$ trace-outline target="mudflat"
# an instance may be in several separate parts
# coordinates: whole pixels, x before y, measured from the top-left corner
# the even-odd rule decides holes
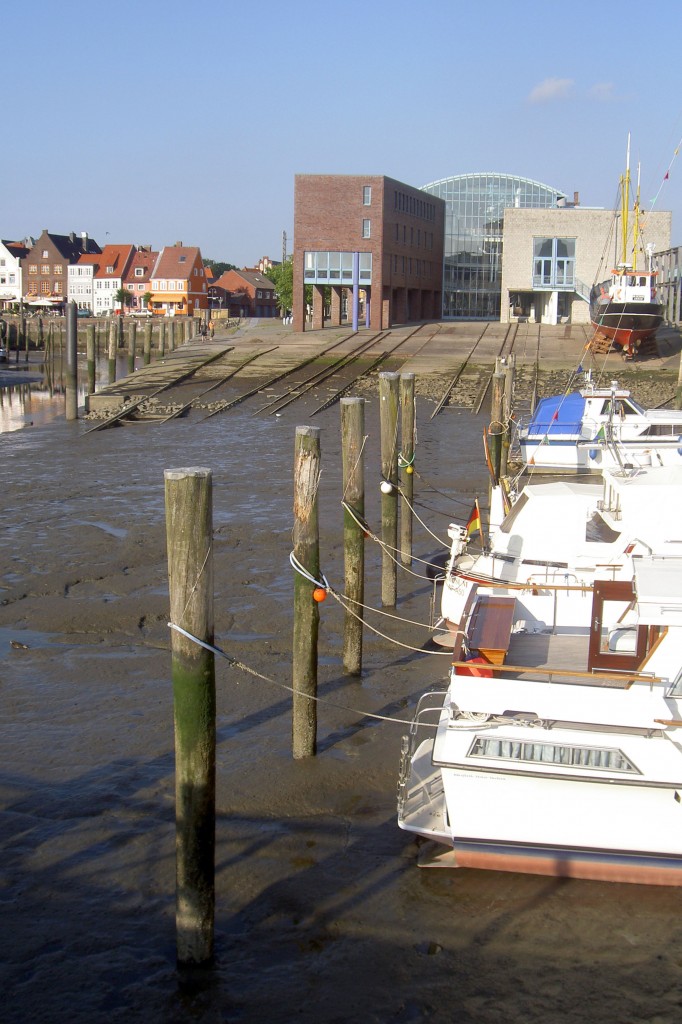
[[[255,414],[258,403],[248,402],[203,422],[193,416],[165,424],[141,423],[85,435],[88,423],[62,421],[3,435],[0,602],[0,717],[3,758],[0,770],[0,863],[2,914],[2,1020],[7,1024],[72,1022],[402,1022],[547,1024],[588,1021],[674,1024],[682,1012],[682,893],[678,890],[472,871],[424,870],[417,866],[418,843],[397,827],[395,797],[401,739],[420,693],[446,685],[450,655],[429,645],[430,562],[447,547],[447,523],[467,520],[474,497],[488,494],[480,438],[486,417],[452,405],[432,420],[436,379],[418,371],[414,554],[411,572],[399,571],[397,608],[380,616],[381,547],[369,538],[366,547],[366,621],[362,678],[347,678],[342,665],[343,610],[331,596],[320,607],[318,755],[298,762],[291,758],[292,521],[295,426],[321,426],[322,472],[319,494],[321,564],[332,586],[343,590],[342,484],[339,404],[308,420],[319,393],[275,415]],[[174,760],[163,471],[186,465],[212,468],[216,643],[265,680],[216,659],[217,697],[216,964],[202,976],[182,979],[175,966]],[[361,391],[366,400],[366,518],[379,534],[380,448],[377,388],[371,383]],[[667,385],[677,379],[673,364],[658,367]]]

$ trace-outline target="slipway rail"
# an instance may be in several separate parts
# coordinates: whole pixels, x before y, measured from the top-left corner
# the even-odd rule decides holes
[[[436,417],[445,406],[470,361],[473,354],[488,329],[489,324],[486,323],[464,360],[459,366],[454,376],[447,386],[442,396],[431,415],[430,420]]]

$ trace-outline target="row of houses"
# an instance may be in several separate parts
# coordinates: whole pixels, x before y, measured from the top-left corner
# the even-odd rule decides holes
[[[160,316],[193,316],[209,310],[224,310],[231,316],[273,317],[279,314],[274,286],[260,268],[228,271],[216,280],[210,267],[205,266],[199,248],[178,243],[155,252],[151,246],[127,244],[105,244],[102,248],[85,233],[56,234],[45,229],[37,240],[28,237],[21,242],[0,241],[0,309],[8,309],[21,302],[24,306],[61,311],[66,302],[75,301],[80,311],[94,315],[147,311]],[[270,262],[264,257],[261,267]]]

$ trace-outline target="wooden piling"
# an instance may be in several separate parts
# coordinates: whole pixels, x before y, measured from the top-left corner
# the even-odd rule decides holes
[[[162,318],[159,323],[159,354],[161,358],[165,355],[165,341],[166,335],[165,322]]]
[[[66,313],[67,353],[65,399],[65,415],[67,421],[78,419],[77,363],[77,306],[74,300],[67,303]]]
[[[398,373],[382,372],[379,377],[381,453],[381,493],[382,565],[381,594],[382,606],[395,607],[397,599],[397,569],[395,558],[398,546],[398,421],[399,377]]]
[[[414,477],[413,472],[415,425],[415,377],[413,373],[400,374],[401,443],[399,466],[401,495],[400,510],[400,556],[402,565],[411,566],[412,560],[413,518],[412,514]]]
[[[176,947],[178,964],[188,966],[211,963],[214,950],[215,876],[215,723],[216,711],[214,654],[171,628],[172,673],[174,708],[176,801]],[[212,521],[212,476],[209,468],[194,467],[165,471],[165,502],[171,622],[212,647],[214,641]]]
[[[294,575],[294,615],[293,642],[292,755],[296,760],[316,754],[317,708],[317,650],[319,623],[318,604],[312,595],[317,586],[297,571]],[[319,581],[320,566],[319,559],[318,487],[320,474],[320,428],[299,426],[295,436],[293,553],[296,560],[311,577]]]
[[[114,383],[116,379],[116,365],[118,342],[118,327],[114,318],[109,324],[108,351],[108,383]]]
[[[500,470],[500,476],[506,476],[511,442],[514,388],[515,382],[515,356],[512,352],[507,358],[503,371],[504,377],[502,403],[502,423],[503,427],[501,447]]]
[[[503,421],[504,373],[495,372],[492,377],[492,390],[491,417],[489,431],[489,446],[495,484],[499,483],[501,462]]]
[[[351,675],[360,676],[362,671],[364,580],[364,532],[350,512],[344,508],[344,564],[345,570],[344,591],[353,612],[346,610],[344,618],[343,661],[345,671]],[[365,501],[363,448],[364,444],[364,420],[365,400],[361,398],[340,398],[342,449],[343,497],[346,504],[364,520]]]
[[[128,372],[133,373],[135,369],[136,349],[137,323],[134,319],[128,326]]]
[[[88,324],[86,328],[86,354],[88,382],[88,394],[94,394],[96,386],[96,366],[95,337],[96,329],[95,324]]]
[[[152,335],[153,327],[151,319],[145,324],[144,330],[143,347],[143,361],[145,366],[149,365],[151,361]]]
[[[175,350],[176,344],[176,324],[174,319],[170,319],[168,326],[169,343],[168,347],[171,352]]]

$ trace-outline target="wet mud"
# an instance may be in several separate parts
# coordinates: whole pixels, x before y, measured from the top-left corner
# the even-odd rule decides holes
[[[433,581],[422,562],[399,574],[397,621],[368,614],[362,679],[347,679],[342,666],[343,609],[331,598],[321,606],[319,686],[318,757],[301,762],[291,759],[291,655],[293,578],[290,564],[294,428],[307,423],[305,406],[268,418],[241,407],[200,425],[191,420],[131,425],[82,437],[85,424],[59,422],[2,436],[0,667],[0,898],[2,1019],[5,1024],[131,1022],[386,1022],[674,1024],[682,1015],[682,896],[678,890],[471,871],[422,870],[415,864],[419,845],[396,825],[396,785],[403,724],[364,717],[364,711],[406,720],[424,689],[446,686],[449,657],[427,643]],[[163,470],[195,464],[213,469],[216,641],[224,650],[272,681],[257,679],[217,659],[218,733],[215,966],[190,978],[177,972],[175,960],[173,723],[170,673]],[[481,444],[483,417],[449,408],[431,422],[432,400],[418,398],[414,554],[429,561],[447,545],[447,522],[467,519],[473,499],[486,493]],[[320,531],[322,569],[337,590],[343,586],[340,432],[338,405],[312,421],[321,427]],[[377,394],[367,397],[366,505],[369,524],[379,533],[380,449]],[[367,541],[367,604],[380,607],[380,549]]]

